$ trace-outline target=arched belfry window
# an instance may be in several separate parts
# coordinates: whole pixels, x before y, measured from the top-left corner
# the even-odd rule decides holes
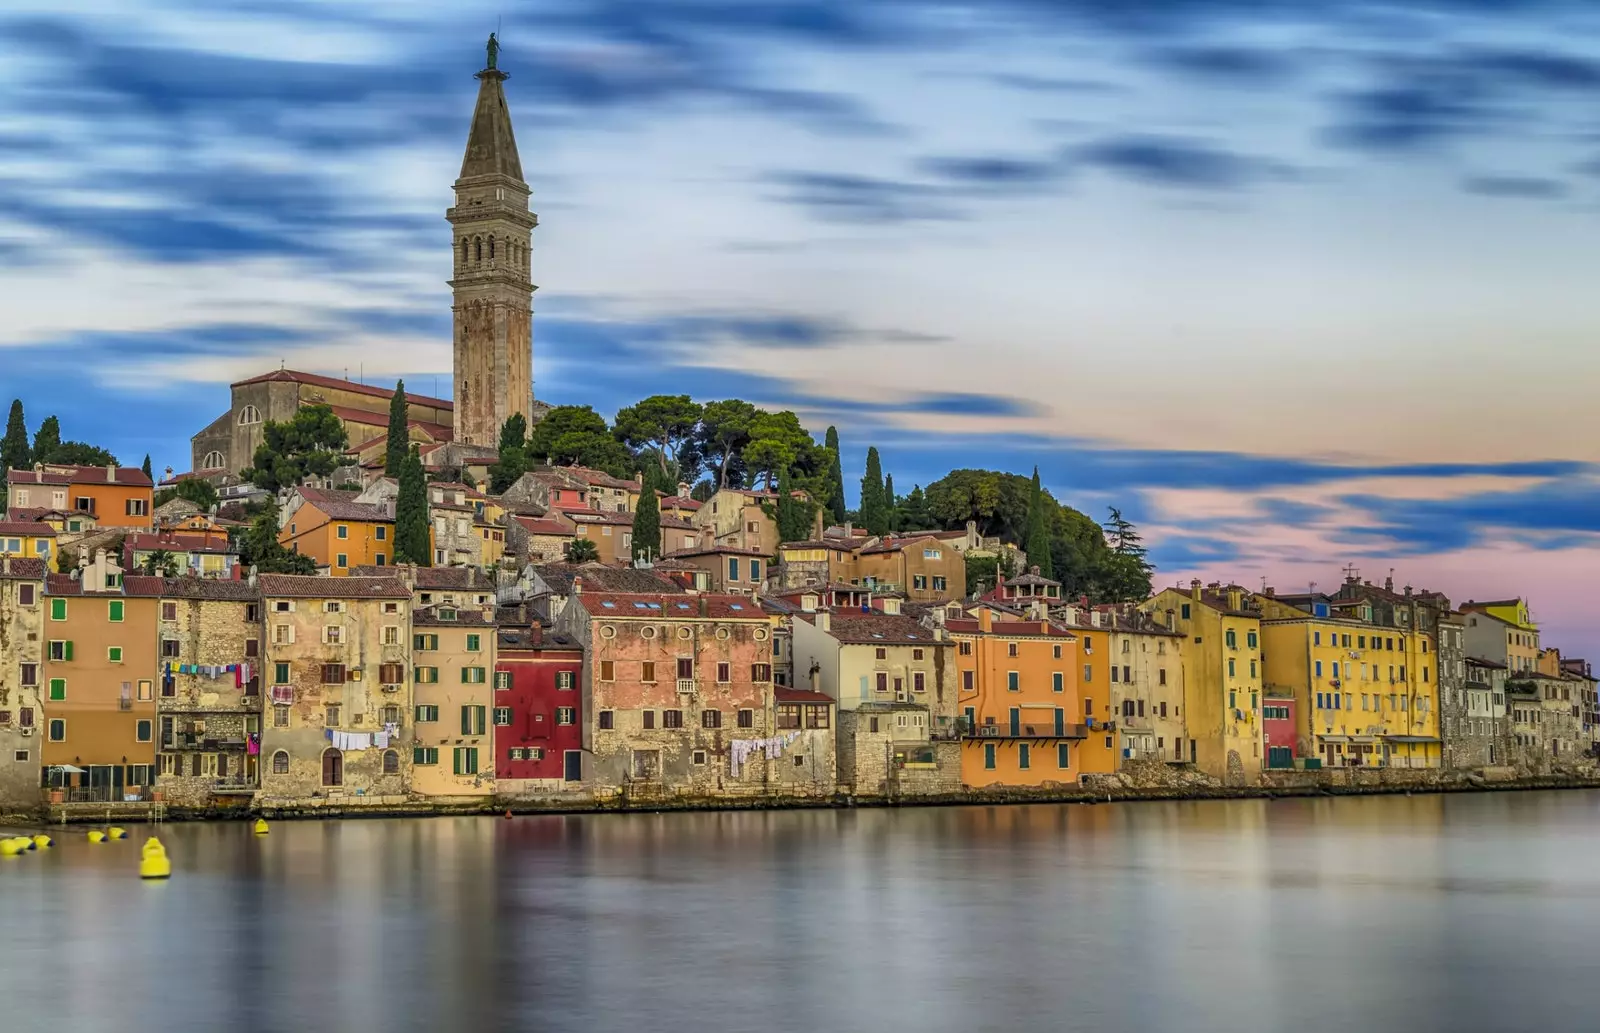
[[[460,247],[461,253],[459,258],[464,265],[469,259],[469,244],[467,238],[463,237],[460,243]]]
[[[491,235],[488,239],[488,251],[489,257],[492,261],[495,256],[495,238]]]
[[[258,408],[252,405],[246,405],[241,412],[238,421],[240,425],[247,425],[261,422],[262,418]]]
[[[226,464],[225,456],[219,451],[214,450],[207,453],[204,458],[201,465],[201,469],[206,470],[215,470],[224,468]]]
[[[481,238],[475,238],[475,261],[481,262],[483,258],[483,244]]]

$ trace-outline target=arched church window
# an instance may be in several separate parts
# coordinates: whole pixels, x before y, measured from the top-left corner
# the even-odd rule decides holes
[[[460,242],[461,250],[460,260],[464,265],[469,259],[469,243],[467,238],[463,237]]]
[[[495,238],[491,235],[488,239],[488,249],[489,257],[492,261],[495,256]]]
[[[226,461],[224,455],[219,451],[214,450],[207,453],[204,458],[201,465],[201,469],[206,470],[212,470],[221,469],[226,466]]]
[[[475,238],[475,261],[481,262],[483,258],[483,246],[481,238]]]
[[[239,417],[239,425],[248,425],[261,422],[262,418],[258,409],[252,405],[246,405],[242,410]]]

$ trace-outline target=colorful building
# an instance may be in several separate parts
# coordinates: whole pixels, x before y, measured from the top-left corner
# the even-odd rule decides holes
[[[503,624],[497,629],[498,642],[494,702],[497,712],[506,711],[506,724],[496,724],[494,769],[499,793],[510,798],[573,789],[583,781],[586,722],[583,687],[584,649],[574,638],[548,630],[537,619]]]
[[[966,596],[965,556],[938,538],[913,534],[902,537],[889,537],[860,549],[856,557],[857,576],[862,583],[875,585],[887,591],[900,591],[909,601],[925,603],[959,600]]]
[[[512,710],[500,706],[497,691],[502,680],[496,660],[496,632],[492,608],[441,601],[413,607],[411,614],[412,686],[412,791],[420,796],[489,799],[495,794],[495,736],[512,724]]]
[[[310,557],[332,577],[347,577],[353,568],[366,565],[387,566],[393,563],[394,522],[393,507],[386,503],[356,501],[356,493],[300,486],[296,488],[283,508],[279,541],[287,549]]]
[[[174,576],[186,574],[209,578],[232,578],[239,558],[237,550],[229,541],[226,532],[219,534],[164,531],[159,533],[129,534],[124,540],[123,563],[126,569],[161,574],[160,570],[149,570],[153,559],[167,558]]]
[[[725,488],[718,491],[695,512],[692,518],[694,525],[709,533],[712,544],[750,550],[755,554],[768,557],[776,555],[780,542],[775,513],[776,491],[767,491]],[[822,515],[820,507],[814,516],[812,536],[820,539],[822,532]],[[809,495],[797,490],[794,497],[809,500]]]
[[[0,554],[0,812],[20,812],[36,807],[40,799],[40,758],[42,750],[39,716],[42,712],[41,683],[43,665],[46,562],[42,559],[18,557]]]
[[[1460,606],[1465,622],[1467,655],[1506,665],[1509,678],[1537,670],[1540,647],[1540,632],[1525,601],[1520,598],[1482,603],[1470,601]]]
[[[1286,692],[1277,692],[1269,685],[1263,688],[1262,713],[1263,743],[1266,754],[1266,766],[1271,769],[1294,769],[1299,756],[1298,698]]]
[[[695,547],[667,553],[666,558],[679,561],[707,572],[712,592],[732,594],[755,592],[764,589],[771,556],[754,550],[728,545],[714,545],[703,547]]]
[[[8,496],[7,515],[10,520],[23,519],[19,511],[34,509],[83,513],[93,517],[98,526],[146,530],[150,529],[154,487],[151,478],[138,467],[37,464],[31,469],[7,471]]]
[[[0,556],[41,559],[49,563],[53,563],[57,532],[50,524],[36,520],[0,520]]]
[[[1097,608],[1108,649],[1106,660],[1112,714],[1119,734],[1121,760],[1124,768],[1149,759],[1173,764],[1187,762],[1184,746],[1182,635],[1161,625],[1133,606]],[[1080,628],[1080,634],[1094,635]]]

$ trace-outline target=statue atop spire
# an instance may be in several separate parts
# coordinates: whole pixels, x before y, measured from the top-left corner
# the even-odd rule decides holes
[[[497,69],[497,61],[500,45],[497,39],[496,33],[491,32],[486,45],[487,59],[487,68],[491,70]]]

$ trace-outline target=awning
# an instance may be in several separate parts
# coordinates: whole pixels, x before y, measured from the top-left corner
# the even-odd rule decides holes
[[[86,773],[86,769],[68,764],[52,765],[49,770],[70,774],[77,774]]]
[[[1397,735],[1391,735],[1383,737],[1392,743],[1440,743],[1441,739],[1437,737]]]
[[[1324,742],[1337,742],[1341,743],[1350,741],[1350,736],[1325,734],[1317,737]]]

